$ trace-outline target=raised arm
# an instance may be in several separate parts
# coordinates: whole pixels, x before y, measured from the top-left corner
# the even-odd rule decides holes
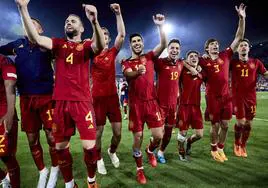
[[[154,22],[158,27],[160,38],[160,42],[153,50],[154,54],[156,57],[160,56],[163,51],[167,46],[167,38],[163,28],[165,21],[165,16],[161,14],[156,14],[158,15],[153,16],[153,20]]]
[[[51,50],[52,48],[52,39],[44,36],[39,35],[35,28],[28,11],[28,7],[27,6],[30,0],[15,0],[16,4],[17,2],[18,9],[20,13],[24,27],[25,27],[25,29],[30,41],[37,44],[42,47]]]
[[[115,46],[117,50],[120,50],[121,46],[122,47],[125,37],[126,33],[125,31],[125,27],[122,16],[120,6],[120,5],[115,3],[110,5],[111,10],[115,13],[116,16],[117,30],[118,33],[114,43],[114,47]]]
[[[236,5],[235,8],[237,12],[239,17],[239,21],[237,31],[235,37],[235,38],[231,44],[230,46],[233,51],[237,51],[236,50],[239,44],[240,40],[242,40],[244,38],[245,28],[245,23],[246,13],[245,9],[246,11],[246,7],[242,2],[239,7],[239,9]]]
[[[95,6],[91,5],[82,4],[85,9],[86,15],[89,20],[91,23],[93,31],[92,44],[92,48],[95,54],[97,54],[101,52],[104,48],[105,46],[104,35],[98,21],[97,14],[97,10]]]

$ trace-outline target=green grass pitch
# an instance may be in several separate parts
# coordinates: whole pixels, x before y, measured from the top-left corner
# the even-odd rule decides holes
[[[249,140],[247,148],[248,152],[248,158],[238,158],[233,155],[233,151],[234,131],[233,132],[234,117],[230,123],[225,151],[229,160],[221,165],[210,158],[209,130],[210,126],[206,121],[204,127],[204,138],[193,145],[192,152],[192,161],[186,163],[178,160],[176,134],[173,134],[171,141],[166,151],[167,164],[159,164],[154,170],[148,165],[146,156],[143,157],[144,162],[145,172],[148,182],[146,185],[142,186],[136,183],[135,176],[136,168],[131,149],[132,143],[132,135],[128,130],[128,121],[123,119],[122,140],[117,153],[120,160],[120,166],[117,170],[113,167],[107,154],[107,149],[109,145],[111,136],[111,128],[109,123],[106,125],[103,137],[103,155],[108,174],[104,176],[97,174],[97,181],[101,187],[149,187],[153,188],[172,187],[229,187],[268,187],[268,92],[260,92],[258,95],[257,115],[253,125],[252,133]],[[26,188],[34,188],[37,184],[39,174],[30,154],[27,139],[24,133],[21,132],[19,127],[18,145],[17,158],[20,164],[21,170],[21,187]],[[86,187],[86,171],[83,156],[82,148],[78,134],[71,139],[71,151],[74,163],[73,169],[75,180],[80,187]],[[50,168],[50,161],[45,136],[42,130],[41,137],[41,143],[43,147],[46,166]],[[149,140],[150,132],[146,127],[144,133],[143,151]],[[61,176],[58,181],[57,187],[65,187]],[[202,110],[204,110],[205,105],[202,99]],[[3,163],[1,163],[0,167],[3,167]],[[16,109],[19,111],[18,104]]]

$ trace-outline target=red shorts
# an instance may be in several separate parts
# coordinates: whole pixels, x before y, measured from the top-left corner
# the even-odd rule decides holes
[[[92,103],[87,101],[56,101],[56,106],[54,111],[53,118],[54,123],[52,129],[53,134],[56,143],[59,143],[69,139],[71,136],[75,134],[75,126],[76,126],[80,134],[80,139],[83,140],[96,140],[96,125],[95,116],[93,108]]]
[[[233,102],[234,107],[234,111],[237,119],[241,119],[245,118],[247,120],[253,120],[256,114],[256,101],[254,100],[246,100],[242,98],[236,98]]]
[[[188,130],[191,125],[192,130],[193,129],[203,129],[203,124],[202,115],[201,111],[200,106],[194,105],[182,105],[184,104],[180,105],[178,112],[178,116],[179,122],[178,122],[176,127],[180,129],[180,131],[187,130]]]
[[[102,126],[106,124],[106,115],[111,123],[118,122],[122,122],[121,115],[119,100],[117,93],[116,95],[108,96],[93,97],[93,105],[96,117],[96,122],[97,126]]]
[[[51,129],[53,121],[52,120],[53,115],[54,103],[52,99],[52,95],[30,95],[28,96],[20,96],[21,121],[22,131],[24,131],[28,133],[35,133],[41,130],[43,125],[43,129]]]
[[[177,108],[177,104],[173,104],[175,105],[165,106],[160,105],[161,112],[161,116],[163,120],[163,123],[170,125],[174,125],[176,124]]]
[[[13,124],[11,129],[9,133],[7,134],[5,134],[5,129],[3,124],[0,125],[0,157],[5,156],[14,155],[16,154],[17,146],[18,127],[18,125],[17,114],[15,113]],[[3,112],[4,107],[6,109],[6,106],[0,106],[0,118],[4,116],[6,111],[5,109]]]
[[[212,123],[214,124],[219,122],[222,120],[230,120],[232,117],[232,103],[231,98],[232,97],[228,96],[217,97],[213,95],[208,95],[208,110],[210,117]]]
[[[156,128],[161,127],[163,126],[163,122],[161,116],[160,108],[156,100],[152,100],[148,101],[135,101],[135,103],[134,103],[131,101],[129,109],[129,130],[133,132],[139,132],[143,131],[144,127],[144,123],[146,123],[149,129],[150,128]]]

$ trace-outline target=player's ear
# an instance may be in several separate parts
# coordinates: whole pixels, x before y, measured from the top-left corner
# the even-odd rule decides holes
[[[84,32],[84,28],[85,27],[81,26],[80,31],[82,34]]]

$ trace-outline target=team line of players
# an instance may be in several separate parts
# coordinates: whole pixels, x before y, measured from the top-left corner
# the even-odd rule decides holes
[[[95,174],[96,168],[100,174],[107,174],[101,152],[101,139],[107,116],[111,124],[113,135],[107,152],[115,168],[119,168],[120,162],[116,152],[121,139],[121,117],[120,108],[115,81],[115,59],[124,41],[126,33],[119,4],[111,4],[110,6],[116,17],[117,29],[118,33],[113,46],[109,49],[110,37],[108,29],[100,26],[98,21],[96,8],[91,5],[83,5],[93,30],[92,39],[82,40],[81,36],[84,31],[83,23],[77,15],[71,14],[66,18],[64,29],[66,38],[51,38],[42,36],[43,29],[39,21],[30,17],[27,6],[30,0],[16,0],[23,22],[27,36],[0,47],[0,53],[6,55],[16,55],[15,64],[11,63],[7,58],[1,56],[1,90],[0,96],[1,138],[4,145],[0,150],[1,158],[7,167],[8,173],[0,170],[0,178],[5,186],[10,184],[14,187],[20,187],[20,172],[18,163],[15,156],[17,139],[17,128],[18,124],[15,109],[15,94],[14,89],[17,79],[17,85],[20,95],[20,102],[22,130],[26,133],[33,159],[40,173],[37,187],[56,187],[59,171],[62,174],[66,188],[78,187],[74,180],[72,172],[72,157],[69,150],[71,136],[75,134],[75,129],[78,129],[84,152],[84,159],[87,169],[87,176],[88,187],[98,187]],[[267,79],[268,73],[260,61],[248,57],[250,42],[244,38],[246,12],[245,7],[242,3],[236,10],[239,17],[238,28],[234,40],[226,50],[219,52],[219,42],[214,39],[209,39],[205,44],[206,55],[200,56],[198,52],[193,50],[188,52],[184,61],[179,59],[181,45],[179,39],[173,39],[168,42],[163,27],[165,20],[164,15],[158,14],[152,18],[159,30],[160,42],[155,48],[148,53],[144,53],[144,41],[140,34],[131,34],[129,40],[132,55],[130,59],[122,60],[122,71],[128,82],[129,92],[129,129],[133,134],[133,155],[137,168],[136,180],[141,184],[146,184],[147,180],[144,174],[141,147],[143,137],[144,123],[148,125],[152,136],[145,151],[152,168],[157,166],[157,157],[160,163],[166,163],[164,152],[170,140],[172,128],[176,126],[180,129],[177,137],[179,146],[179,155],[181,160],[185,161],[190,153],[192,144],[203,136],[203,122],[200,107],[200,89],[202,82],[206,83],[206,94],[208,110],[211,123],[211,155],[214,160],[221,162],[228,160],[223,150],[227,135],[228,123],[232,116],[232,100],[233,98],[237,120],[235,127],[235,136],[234,151],[237,156],[247,157],[245,147],[256,111],[256,84],[257,74],[263,74]],[[51,168],[49,178],[47,183],[49,171],[44,164],[43,153],[39,138],[39,131],[43,128],[46,134],[51,160]],[[228,87],[229,73],[230,68],[232,73],[232,98]],[[51,52],[55,58],[55,84],[51,62],[52,57]],[[165,58],[158,58],[167,46],[169,56]],[[196,131],[187,139],[186,135],[190,125]],[[90,59],[94,59],[91,68],[92,88],[90,88],[89,78],[90,74]],[[232,56],[236,50],[239,55],[239,60],[231,60]],[[154,71],[157,75],[157,89],[154,84]]]

